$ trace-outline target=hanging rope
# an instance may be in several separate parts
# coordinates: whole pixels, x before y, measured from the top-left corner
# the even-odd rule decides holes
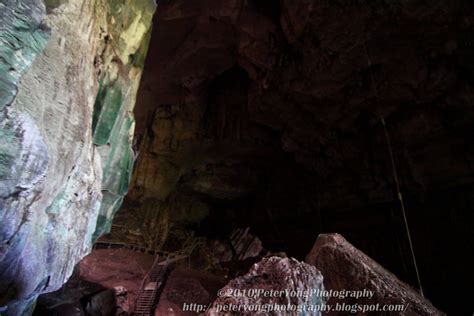
[[[398,176],[394,159],[391,146],[390,139],[386,127],[385,121],[383,116],[381,116],[381,122],[383,126],[386,140],[389,154],[390,156],[393,174],[394,180],[396,187],[398,198],[400,205],[404,221],[404,223],[409,244],[412,258],[416,274],[420,295],[424,297],[423,289],[421,284],[421,280],[417,263],[413,245],[406,215],[404,203],[398,180]]]
[[[422,297],[424,296],[421,280],[417,263],[415,253],[407,219],[403,198],[401,193],[395,161],[394,159],[389,136],[386,126],[385,120],[382,114],[379,114],[380,116],[381,123],[383,127],[388,150],[391,161],[393,176],[397,192],[398,200],[399,200],[405,227],[406,233],[408,240],[412,259],[415,270],[417,280],[419,288],[419,292]],[[379,100],[377,87],[375,84],[375,80],[372,71],[372,63],[369,56],[367,47],[364,42],[368,63],[369,69],[369,73],[374,91],[376,101],[376,105],[377,109],[380,109],[380,105]]]

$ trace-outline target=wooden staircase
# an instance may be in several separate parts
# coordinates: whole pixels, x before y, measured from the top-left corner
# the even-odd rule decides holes
[[[172,264],[177,261],[187,258],[188,255],[175,254],[160,262],[161,257],[157,255],[151,268],[143,280],[136,300],[134,312],[130,315],[137,316],[153,316],[161,293],[165,285],[168,273],[170,272]]]
[[[159,261],[160,257],[158,255],[154,262],[152,267],[142,282],[137,298],[134,311],[131,315],[138,316],[153,316],[156,306],[158,302],[159,296],[164,286],[169,268],[170,261],[166,260],[162,262]]]

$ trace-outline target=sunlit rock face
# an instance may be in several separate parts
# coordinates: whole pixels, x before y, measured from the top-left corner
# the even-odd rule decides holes
[[[127,1],[97,1],[81,0],[47,1],[25,0],[21,1],[3,1],[0,5],[0,127],[0,299],[1,313],[18,314],[27,311],[39,293],[58,289],[72,273],[74,265],[90,251],[93,239],[106,230],[127,189],[134,157],[131,147],[131,137],[134,128],[133,107],[147,45],[151,21],[155,6],[153,0]]]
[[[99,85],[99,91],[94,106],[94,113],[92,122],[93,136],[93,142],[97,147],[102,160],[103,173],[102,186],[103,199],[100,210],[98,225],[93,237],[94,240],[104,233],[109,231],[113,217],[120,206],[127,191],[135,159],[135,155],[132,149],[132,142],[135,124],[133,110],[149,41],[151,29],[151,22],[155,8],[154,0],[138,0],[106,1],[108,31],[101,34],[101,50],[94,56],[94,63],[98,69]]]

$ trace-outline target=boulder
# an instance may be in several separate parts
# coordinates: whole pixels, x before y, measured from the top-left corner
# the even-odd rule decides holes
[[[346,310],[330,311],[327,315],[347,315],[348,309],[356,308],[356,305],[368,308],[377,308],[372,306],[379,304],[379,307],[393,308],[400,305],[405,306],[403,311],[390,311],[390,315],[445,315],[437,309],[427,299],[423,297],[414,289],[400,280],[393,274],[352,245],[339,234],[320,234],[305,262],[318,268],[324,274],[324,285],[327,291],[334,291],[327,303],[328,306],[345,306]],[[364,297],[358,297],[351,294],[356,291]],[[365,314],[357,311],[354,315]],[[379,310],[377,314],[383,312]]]
[[[268,257],[255,264],[247,274],[232,280],[224,287],[218,291],[218,297],[209,308],[206,315],[321,315],[320,311],[324,305],[324,300],[320,294],[323,290],[323,277],[320,271],[313,266],[298,261],[292,258]]]

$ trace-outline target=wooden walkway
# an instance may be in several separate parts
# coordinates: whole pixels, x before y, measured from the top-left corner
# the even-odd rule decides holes
[[[206,243],[205,237],[191,239],[186,241],[181,250],[172,252],[168,251],[164,251],[158,250],[141,245],[112,240],[99,240],[94,244],[93,249],[128,249],[134,251],[152,255],[159,256],[166,258],[172,258],[177,257],[183,255],[189,255],[193,252],[197,245]]]

